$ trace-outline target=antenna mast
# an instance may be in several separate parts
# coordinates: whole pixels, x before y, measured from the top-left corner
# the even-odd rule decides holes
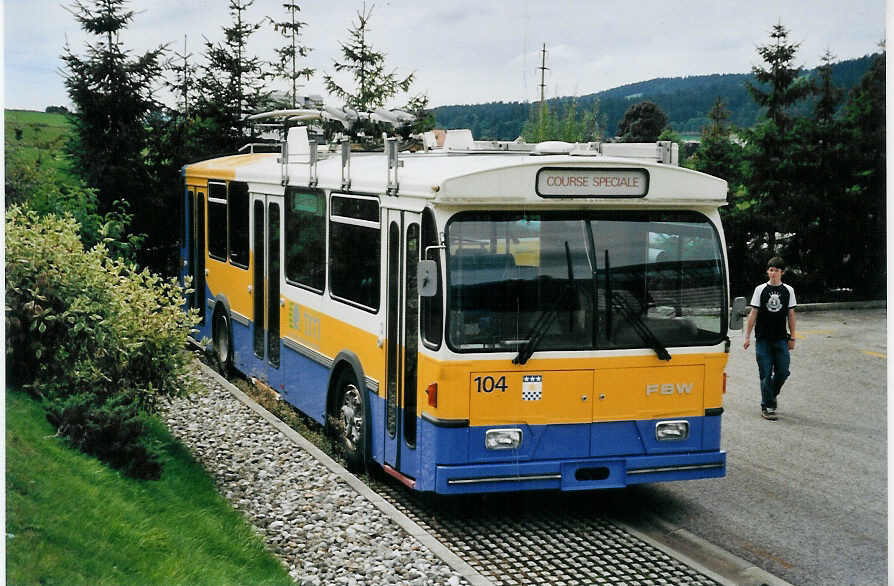
[[[545,64],[546,56],[546,48],[544,43],[542,47],[541,53],[542,55],[541,66],[537,68],[541,73],[540,94],[540,100],[542,106],[545,98],[545,71],[549,69]]]

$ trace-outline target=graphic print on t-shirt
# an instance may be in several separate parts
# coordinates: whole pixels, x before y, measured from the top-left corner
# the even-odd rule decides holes
[[[773,312],[777,312],[781,310],[783,305],[780,299],[780,293],[771,293],[767,302],[766,306],[769,311]]]

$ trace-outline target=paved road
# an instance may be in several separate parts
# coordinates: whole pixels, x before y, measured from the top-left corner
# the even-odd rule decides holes
[[[887,436],[886,312],[881,309],[799,313],[798,318],[798,343],[792,355],[792,375],[779,398],[779,421],[769,422],[759,416],[760,395],[753,349],[742,350],[742,332],[733,332],[724,418],[724,448],[728,453],[727,478],[720,480],[704,480],[633,488],[615,496],[621,517],[646,509],[793,584],[847,584],[874,585],[887,583]]]

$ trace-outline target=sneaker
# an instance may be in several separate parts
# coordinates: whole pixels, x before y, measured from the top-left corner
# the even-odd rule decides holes
[[[773,421],[777,420],[777,416],[774,409],[770,408],[762,409],[761,414],[763,418],[769,420]]]

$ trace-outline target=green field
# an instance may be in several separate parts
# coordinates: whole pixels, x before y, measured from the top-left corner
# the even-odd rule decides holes
[[[291,584],[286,569],[264,549],[262,541],[216,491],[212,481],[179,443],[172,439],[159,422],[152,433],[164,450],[164,473],[159,481],[138,481],[125,478],[94,459],[66,447],[46,420],[39,404],[24,392],[6,391],[6,584]]]
[[[23,163],[38,164],[42,167],[66,174],[67,160],[63,150],[71,125],[65,114],[18,110],[5,110],[5,148],[7,160],[19,157]]]

